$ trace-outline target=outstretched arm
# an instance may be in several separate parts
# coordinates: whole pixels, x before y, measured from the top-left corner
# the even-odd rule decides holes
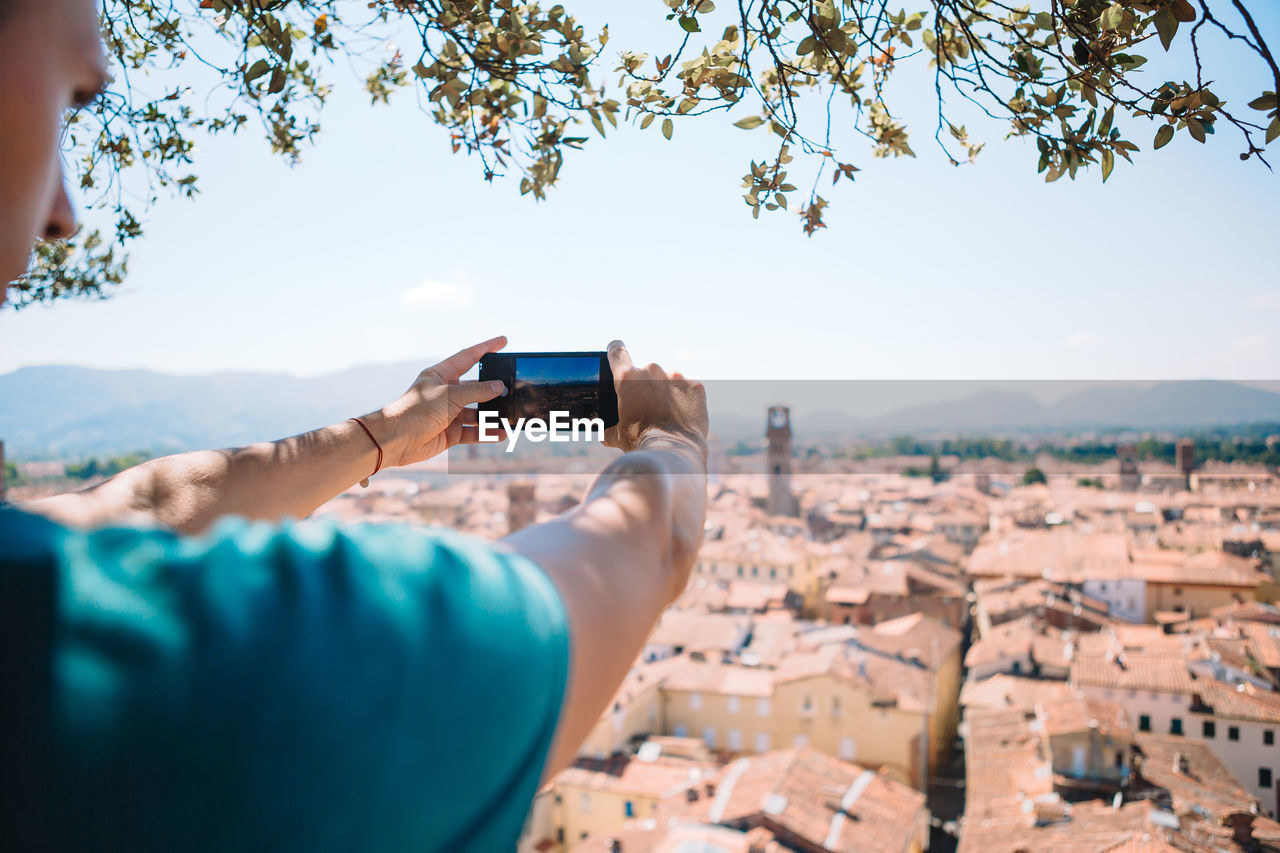
[[[610,359],[618,389],[620,424],[614,442],[627,452],[604,470],[581,505],[554,520],[518,531],[504,542],[538,564],[557,586],[567,611],[571,641],[570,674],[558,729],[544,773],[544,780],[568,765],[612,698],[664,608],[678,597],[686,584],[701,541],[705,515],[707,414],[703,387],[654,366],[634,369],[624,347],[617,341],[610,348]]]
[[[94,487],[30,503],[26,508],[72,526],[96,526],[108,523],[156,523],[183,533],[199,533],[223,516],[235,515],[257,520],[276,521],[286,517],[301,518],[374,471],[378,456],[375,444],[357,423],[347,421],[288,438],[232,449],[194,452],[160,458],[131,468]],[[475,411],[464,407],[493,399],[502,392],[501,384],[458,381],[485,354],[506,346],[502,336],[465,350],[422,372],[407,392],[390,405],[361,417],[383,450],[383,468],[410,464],[433,456],[454,445],[475,440]]]

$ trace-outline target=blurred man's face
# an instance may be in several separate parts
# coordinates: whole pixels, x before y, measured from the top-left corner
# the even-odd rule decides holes
[[[67,110],[92,99],[106,82],[106,68],[94,0],[0,0],[0,288],[25,272],[35,240],[69,236],[75,221],[64,187],[58,141]]]

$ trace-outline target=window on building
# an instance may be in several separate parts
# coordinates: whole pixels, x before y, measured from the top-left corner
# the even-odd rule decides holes
[[[755,752],[762,753],[770,751],[771,745],[771,737],[769,733],[763,732],[758,732],[755,737]]]
[[[729,696],[727,699],[727,709],[729,713],[734,714],[738,713],[740,706],[740,699],[736,696]]]
[[[787,570],[788,577],[790,578],[794,576],[794,567],[789,566]]]
[[[776,568],[771,568],[769,571],[769,575],[771,579],[775,579],[776,581],[777,576],[777,572]]]
[[[840,697],[835,695],[832,699],[831,712],[832,716],[838,717],[841,713]]]
[[[1263,731],[1263,743],[1267,746],[1272,746],[1275,742],[1275,735],[1274,730],[1268,729]]]
[[[1259,780],[1258,785],[1261,788],[1271,788],[1273,784],[1273,772],[1271,768],[1267,767],[1260,767],[1258,776]]]
[[[809,736],[805,734],[796,734],[793,739],[793,746],[798,749],[804,748],[808,746],[810,742]]]
[[[856,758],[856,744],[853,738],[849,737],[845,737],[840,740],[838,757],[847,761],[854,761]]]
[[[1151,719],[1149,715],[1144,714],[1139,716],[1139,730],[1142,732],[1151,732]]]
[[[735,752],[741,751],[743,747],[743,741],[742,732],[737,729],[732,729],[728,731],[727,740],[728,749]]]
[[[624,816],[627,818],[631,818],[635,816],[633,802],[627,799],[624,804]]]
[[[589,793],[583,792],[580,796],[580,811],[583,813],[589,813],[590,809],[590,797]]]
[[[1228,739],[1231,741],[1239,741],[1240,737],[1240,731],[1238,726],[1230,726],[1228,729]]]
[[[716,745],[716,733],[714,727],[710,726],[704,727],[703,735],[703,739],[708,748],[714,749]]]
[[[1182,735],[1184,732],[1181,718],[1173,717],[1170,723],[1170,734],[1177,735]]]
[[[802,705],[801,709],[804,714],[811,714],[813,711],[813,697],[809,694],[805,694],[802,699]]]
[[[690,708],[696,710],[701,708],[702,704],[702,698],[699,692],[694,692],[690,694],[689,703]]]
[[[556,835],[557,839],[557,843],[563,845],[565,840],[564,835],[564,827],[558,827]]]
[[[752,566],[751,573],[752,577],[758,577],[759,571],[759,566]]]
[[[681,738],[687,737],[687,727],[683,725],[677,725],[674,729],[674,736]]]
[[[1212,739],[1216,737],[1216,723],[1213,721],[1204,721],[1202,725],[1202,733],[1204,738],[1208,739]]]
[[[740,578],[744,575],[744,567],[741,565],[737,565],[737,574]]]

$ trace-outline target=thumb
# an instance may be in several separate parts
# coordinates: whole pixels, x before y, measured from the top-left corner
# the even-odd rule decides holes
[[[448,390],[448,399],[451,409],[456,410],[464,408],[472,404],[487,402],[505,394],[506,390],[504,383],[498,380],[489,381],[469,381],[447,386]]]

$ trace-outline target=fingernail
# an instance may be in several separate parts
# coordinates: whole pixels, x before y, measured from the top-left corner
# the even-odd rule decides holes
[[[625,347],[625,345],[622,340],[615,339],[608,345],[607,349],[612,350],[616,348]]]
[[[505,386],[502,381],[494,380],[489,383],[490,390],[496,393],[501,393],[505,392]]]

